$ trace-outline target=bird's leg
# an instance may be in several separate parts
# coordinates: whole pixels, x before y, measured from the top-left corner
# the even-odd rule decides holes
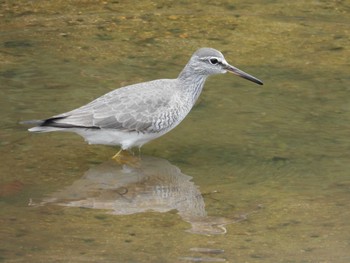
[[[121,165],[125,165],[124,164],[135,167],[139,165],[140,158],[136,157],[135,156],[130,154],[130,152],[126,150],[121,149],[111,158]]]
[[[141,146],[139,146],[138,149],[138,157],[141,158]]]
[[[115,160],[119,158],[119,154],[120,156],[124,150],[121,148],[112,158],[112,159],[116,159]]]

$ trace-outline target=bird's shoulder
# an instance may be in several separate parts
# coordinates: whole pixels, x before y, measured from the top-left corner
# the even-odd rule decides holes
[[[142,99],[146,98],[149,99],[151,98],[156,99],[167,95],[170,96],[172,92],[176,91],[178,84],[177,79],[159,79],[156,80],[140,83],[130,85],[119,88],[112,91],[100,97],[106,100],[127,100]]]

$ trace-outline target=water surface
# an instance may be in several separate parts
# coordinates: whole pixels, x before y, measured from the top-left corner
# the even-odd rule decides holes
[[[350,197],[349,130],[350,108],[349,97],[349,17],[350,5],[345,1],[259,1],[181,2],[144,1],[138,4],[118,1],[93,2],[85,1],[46,1],[22,2],[11,1],[1,3],[0,67],[0,155],[0,203],[1,237],[0,260],[4,262],[184,262],[188,261],[247,262],[348,262],[350,258]],[[210,77],[196,106],[183,123],[170,133],[144,146],[141,153],[151,169],[141,176],[135,171],[129,178],[120,173],[120,166],[105,179],[103,170],[117,149],[112,147],[87,145],[80,137],[72,134],[29,134],[18,122],[22,120],[43,118],[75,108],[117,87],[158,78],[175,78],[195,50],[204,45],[222,50],[228,62],[263,80],[263,87],[228,74]]]

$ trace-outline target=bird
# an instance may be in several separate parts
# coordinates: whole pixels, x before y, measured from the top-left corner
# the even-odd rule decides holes
[[[41,120],[25,121],[21,123],[35,125],[28,131],[37,133],[58,131],[73,132],[83,137],[87,143],[107,145],[120,146],[120,150],[112,158],[117,158],[122,151],[127,151],[134,147],[141,147],[146,143],[167,133],[178,125],[190,112],[202,91],[205,82],[208,76],[216,74],[222,74],[229,72],[260,85],[264,85],[262,81],[229,64],[221,52],[213,48],[201,48],[194,52],[190,59],[176,79],[159,79],[126,86],[113,90],[90,102],[76,109]]]

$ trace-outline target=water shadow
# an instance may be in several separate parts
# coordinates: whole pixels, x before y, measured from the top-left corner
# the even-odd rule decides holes
[[[106,162],[90,169],[85,173],[83,177],[76,181],[71,185],[55,192],[43,199],[40,205],[50,204],[51,203],[64,206],[109,210],[109,214],[120,215],[126,215],[151,211],[160,212],[166,212],[176,209],[183,220],[191,224],[191,229],[186,231],[193,233],[210,235],[226,233],[226,225],[246,219],[246,214],[231,218],[208,216],[205,207],[203,197],[198,187],[191,181],[192,177],[182,173],[180,169],[166,160],[159,158],[147,156],[143,156],[139,163],[136,167],[125,165],[120,165],[112,160]]]

